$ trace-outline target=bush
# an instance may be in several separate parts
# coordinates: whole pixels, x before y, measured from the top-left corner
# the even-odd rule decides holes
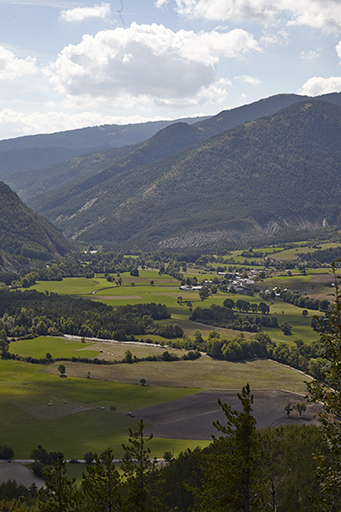
[[[13,458],[14,454],[14,452],[13,448],[8,446],[6,444],[2,446],[0,446],[0,459],[9,459]]]

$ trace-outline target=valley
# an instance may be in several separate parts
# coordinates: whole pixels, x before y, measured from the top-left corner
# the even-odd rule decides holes
[[[76,463],[90,453],[102,453],[110,447],[116,459],[125,459],[127,439],[143,425],[152,456],[162,460],[169,451],[182,471],[184,460],[213,450],[212,437],[232,406],[236,419],[246,405],[238,394],[249,384],[254,397],[252,412],[260,436],[269,436],[281,472],[275,437],[288,448],[289,431],[299,446],[293,459],[298,468],[297,452],[311,459],[310,451],[319,445],[317,414],[323,412],[323,401],[318,393],[331,357],[327,341],[338,337],[338,324],[333,315],[337,309],[341,245],[339,199],[341,93],[314,98],[292,95],[279,95],[207,118],[92,129],[0,141],[0,180],[0,218],[0,425],[3,445],[13,448],[15,459],[30,459],[34,449],[42,446],[52,453],[62,452],[69,461],[68,471],[80,484],[85,465]],[[302,462],[307,477],[303,493],[310,493],[313,468]],[[331,317],[335,323],[330,335],[325,325]],[[165,476],[173,465],[165,461]],[[309,388],[314,399],[306,399]],[[227,404],[223,410],[218,400]]]

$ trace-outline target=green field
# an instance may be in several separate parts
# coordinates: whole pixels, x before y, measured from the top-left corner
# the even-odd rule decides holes
[[[100,452],[111,445],[118,459],[122,456],[122,446],[129,428],[136,429],[139,418],[128,417],[125,413],[195,394],[205,389],[240,390],[248,381],[253,389],[278,389],[304,394],[308,377],[292,369],[269,360],[261,360],[236,363],[214,360],[204,355],[196,361],[158,362],[143,362],[132,364],[99,365],[65,361],[67,378],[61,378],[57,368],[58,362],[46,366],[14,361],[0,360],[0,425],[3,442],[13,447],[17,458],[27,458],[35,445],[40,444],[50,451],[63,451],[67,458],[82,458],[87,451]],[[171,314],[170,322],[175,322],[182,326],[185,335],[190,336],[198,328],[205,337],[214,328],[225,338],[235,338],[240,332],[196,323],[189,321],[190,309],[186,301],[190,301],[194,310],[197,306],[208,308],[213,304],[222,306],[227,297],[258,303],[262,300],[256,291],[253,297],[217,292],[202,302],[197,291],[184,291],[179,289],[179,281],[155,270],[139,270],[139,277],[133,277],[128,273],[122,273],[122,286],[109,282],[99,273],[93,279],[79,278],[66,278],[61,281],[38,282],[33,288],[41,292],[45,291],[97,300],[115,307],[123,305],[154,302],[165,304]],[[139,358],[162,353],[166,347],[97,341],[86,342],[44,336],[31,340],[20,340],[10,343],[10,352],[25,357],[44,358],[48,352],[55,358],[85,357],[121,361],[127,349]],[[331,300],[333,290],[321,274],[328,273],[328,269],[315,269],[305,275],[293,271],[294,275],[273,271],[271,276],[255,283],[259,290],[271,289],[277,286],[301,293]],[[306,318],[302,316],[302,309],[276,298],[270,302],[270,315],[276,315],[279,325],[287,321],[292,327],[292,336],[285,336],[280,329],[263,328],[273,339],[291,343],[300,340],[310,343],[319,337],[310,327],[312,317],[316,312],[311,310]],[[152,456],[161,456],[167,448],[175,454],[188,447],[205,446],[207,442],[155,438],[151,444]],[[184,277],[197,277],[198,281],[213,278],[216,274],[188,267]],[[167,344],[167,340],[155,335],[144,335],[153,342]],[[280,247],[269,247],[258,251],[274,252],[273,257],[280,257]],[[185,351],[166,349],[181,356]],[[148,382],[146,386],[139,385],[142,378]],[[79,473],[81,468],[77,465],[73,471]],[[116,406],[116,412],[110,411],[110,406]],[[244,333],[247,339],[252,333]]]
[[[129,427],[134,430],[137,426],[139,418],[131,418],[121,413],[154,405],[186,396],[201,391],[195,388],[144,386],[83,378],[61,378],[56,375],[45,373],[43,366],[9,361],[0,361],[0,423],[3,442],[13,447],[17,458],[28,458],[33,447],[40,444],[50,451],[63,451],[67,458],[82,458],[87,451],[102,451],[109,446],[113,448],[119,459],[122,455],[121,443],[126,441],[126,433]],[[184,441],[155,440],[153,442],[153,454],[161,456],[170,442],[181,449],[185,445]],[[115,405],[117,412],[110,411],[110,405]],[[199,443],[193,441],[190,446],[195,446]],[[103,406],[105,411],[96,407]]]
[[[0,425],[3,442],[13,447],[17,458],[28,458],[33,447],[40,444],[50,451],[63,451],[67,458],[82,458],[87,451],[102,451],[110,445],[119,459],[122,455],[122,443],[126,441],[126,433],[129,427],[135,429],[140,418],[127,417],[125,413],[195,394],[204,389],[231,389],[239,391],[248,380],[252,389],[285,389],[300,393],[305,393],[304,375],[272,361],[262,360],[243,363],[231,363],[203,357],[196,361],[160,362],[144,362],[136,364],[117,364],[113,366],[65,362],[67,378],[61,378],[57,369],[58,362],[46,367],[15,361],[0,360]],[[170,448],[177,453],[188,447],[205,446],[207,442],[164,439],[155,438],[151,444],[153,456],[161,457],[165,450]],[[130,346],[132,353],[156,350],[152,347]],[[38,344],[51,343],[57,341],[41,337]],[[146,379],[147,385],[142,387],[139,382],[142,377]],[[116,413],[109,409],[113,404],[116,408]],[[124,353],[125,347],[122,342],[120,350]],[[31,340],[25,348],[26,353]],[[69,344],[67,350],[73,350]]]
[[[160,276],[156,270],[140,270],[140,277],[133,277],[128,273],[122,273],[123,285],[118,287],[115,283],[110,283],[99,273],[94,279],[78,278],[66,278],[61,281],[39,282],[33,287],[39,291],[45,291],[86,297],[103,302],[114,307],[130,304],[147,303],[164,303],[171,315],[171,319],[166,321],[178,323],[183,329],[185,335],[192,336],[194,331],[199,328],[205,337],[210,331],[217,328],[211,326],[199,325],[189,320],[190,310],[185,301],[190,301],[193,309],[198,306],[208,308],[213,304],[222,306],[225,299],[230,296],[235,301],[242,299],[258,303],[262,300],[257,294],[253,297],[235,294],[227,294],[219,291],[202,302],[197,291],[185,291],[179,289],[179,281],[164,274]],[[271,289],[275,287],[287,288],[292,291],[313,296],[319,299],[333,300],[333,289],[322,281],[312,280],[315,275],[324,273],[327,279],[330,275],[327,269],[315,269],[311,271],[307,270],[307,275],[297,274],[290,276],[282,272],[275,272],[265,279],[257,282],[256,286],[261,290]],[[312,317],[317,311],[309,311],[308,317],[304,318],[302,314],[302,309],[277,299],[270,303],[270,314],[276,314],[279,324],[286,322],[293,326],[291,337],[285,336],[280,329],[269,329],[264,327],[264,331],[277,340],[289,342],[300,340],[307,342],[315,341],[317,336],[310,326]],[[190,269],[185,275],[191,277],[195,276],[200,280],[213,278],[216,274],[200,274],[194,269]],[[232,338],[238,335],[236,331],[219,328],[218,331],[226,338]],[[150,338],[153,342],[160,343],[163,338],[147,335],[140,338]],[[84,345],[82,355],[87,358]],[[44,357],[46,353],[40,352],[40,356],[34,357]],[[54,357],[58,355],[49,351]],[[154,280],[153,286],[149,283]],[[131,286],[132,281],[135,285]]]
[[[20,340],[10,343],[10,352],[25,357],[30,356],[36,358],[45,358],[47,353],[51,354],[53,358],[59,358],[63,357],[67,358],[76,357],[84,357],[93,358],[100,355],[100,348],[96,347],[93,343],[83,343],[80,341],[71,340],[64,338],[45,337],[41,336],[31,340]]]

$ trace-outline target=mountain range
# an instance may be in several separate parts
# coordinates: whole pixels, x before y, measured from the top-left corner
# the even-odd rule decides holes
[[[220,247],[225,245],[269,240],[276,234],[319,229],[341,223],[340,208],[341,94],[336,93],[315,98],[286,94],[274,96],[249,105],[222,112],[215,116],[189,123],[184,121],[174,122],[158,130],[147,140],[82,154],[44,168],[19,169],[3,172],[0,165],[0,178],[6,177],[7,181],[32,208],[62,230],[67,237],[78,242],[98,244],[113,248],[137,246],[142,247],[182,247],[208,245]],[[33,139],[45,141],[51,149],[54,135],[56,144],[68,138],[65,132],[22,140],[0,141],[0,160],[4,153],[15,151],[15,144],[21,143],[19,151],[34,151]],[[78,148],[72,148],[70,142],[68,150],[86,151],[90,146],[87,138],[80,144],[80,133],[69,132],[70,140],[78,140]],[[101,146],[99,138],[94,137],[92,148]],[[105,127],[103,140],[108,140],[109,127]],[[94,130],[98,136],[100,128],[84,130]]]

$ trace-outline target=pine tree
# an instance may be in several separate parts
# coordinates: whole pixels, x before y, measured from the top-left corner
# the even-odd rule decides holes
[[[126,480],[124,505],[121,511],[128,512],[134,511],[137,512],[160,512],[164,509],[157,497],[159,486],[160,473],[156,468],[156,461],[150,458],[150,449],[145,444],[152,439],[153,435],[146,437],[143,436],[144,426],[143,420],[141,419],[138,426],[138,430],[134,433],[130,428],[129,445],[122,445],[123,449],[128,456],[123,459],[122,468]]]
[[[341,511],[341,425],[339,419],[341,415],[341,296],[338,284],[341,276],[337,272],[336,262],[332,266],[335,279],[335,303],[326,312],[324,318],[320,318],[318,328],[323,346],[323,355],[325,364],[321,371],[320,379],[307,384],[310,401],[321,403],[323,410],[318,415],[321,433],[326,442],[329,449],[329,454],[320,454],[316,456],[320,463],[317,474],[320,485],[321,497],[318,510],[332,512]]]
[[[260,499],[257,477],[257,466],[261,453],[259,437],[256,427],[256,421],[252,413],[253,396],[250,391],[250,387],[248,383],[238,396],[242,406],[242,412],[233,409],[229,406],[218,401],[226,417],[226,425],[222,425],[219,421],[213,423],[216,429],[224,435],[217,437],[213,436],[213,443],[212,450],[208,455],[204,455],[204,466],[201,491],[199,493],[199,510],[203,512],[213,511],[218,512],[232,512],[243,511],[248,512],[256,509]]]
[[[66,474],[66,462],[62,453],[58,453],[58,457],[57,462],[53,462],[53,467],[45,470],[46,484],[45,488],[39,490],[37,494],[38,498],[38,508],[39,512],[76,512],[78,509],[78,494],[75,485],[75,479],[70,480]]]
[[[87,467],[87,474],[82,474],[82,488],[85,499],[85,511],[90,512],[94,511],[99,512],[113,512],[121,510],[121,497],[120,490],[121,482],[119,472],[115,469],[113,449],[109,448],[103,452],[101,456],[94,454],[95,465]]]

